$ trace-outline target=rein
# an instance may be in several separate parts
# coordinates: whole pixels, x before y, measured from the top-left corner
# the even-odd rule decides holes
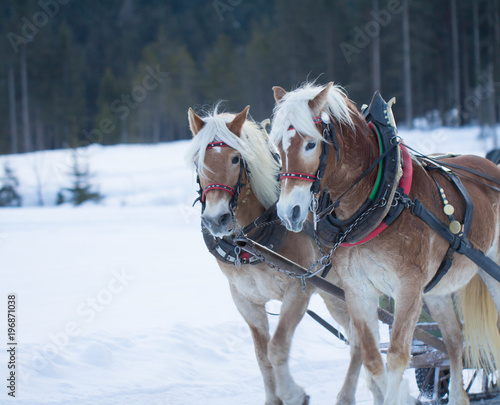
[[[500,179],[474,169],[452,163],[440,161],[424,155],[401,143],[389,118],[390,106],[376,93],[370,106],[364,114],[366,119],[371,119],[379,140],[381,156],[334,202],[329,204],[318,216],[323,216],[318,222],[319,227],[316,231],[316,241],[327,246],[328,242],[334,243],[329,255],[324,255],[317,264],[331,263],[331,258],[338,246],[355,246],[366,242],[376,236],[390,225],[401,213],[404,209],[410,209],[412,214],[420,219],[447,241],[450,245],[435,275],[423,289],[426,294],[435,287],[452,266],[454,252],[456,252],[467,257],[494,278],[500,282],[500,266],[471,244],[468,238],[473,216],[473,204],[468,192],[453,169],[471,174],[500,186]],[[409,199],[413,171],[412,160],[408,150],[413,150],[427,172],[438,171],[460,192],[465,203],[464,217],[461,224],[453,215],[455,209],[449,203],[443,189],[433,177],[443,204],[443,211],[448,218],[449,225],[442,221],[425,207],[417,198]],[[399,155],[393,155],[389,159],[390,151],[401,149],[403,173],[398,182],[396,192],[386,200],[385,195],[380,198],[380,191],[371,193],[368,199],[357,212],[348,221],[338,221],[331,212],[338,206],[341,198],[382,161],[389,162],[388,166],[378,172],[385,172],[382,188],[398,179],[398,173],[390,175],[395,169],[397,173],[401,169],[399,159],[396,166],[390,163]],[[356,232],[357,228],[362,228],[360,233],[369,228],[369,223],[377,220],[377,209],[382,207],[390,202],[390,210],[383,213],[380,223],[360,240],[349,241],[348,237]],[[500,192],[500,188],[461,173],[459,175]],[[303,276],[303,280],[319,273],[321,269]],[[388,140],[390,146],[383,152],[382,143]],[[379,194],[373,201],[372,194]],[[387,181],[387,172],[391,178]],[[382,134],[377,131],[380,127]],[[387,159],[383,160],[386,153]]]
[[[377,137],[381,154],[351,185],[348,189],[341,194],[338,198],[319,213],[317,214],[318,220],[321,220],[324,216],[329,214],[340,205],[341,199],[352,189],[376,167],[391,153],[393,152],[393,149],[398,147],[399,143],[398,141],[394,142],[391,141],[392,146],[385,151],[383,151],[381,137],[380,133],[373,123],[369,122],[369,126],[372,131]],[[373,201],[380,187],[383,170],[383,164],[380,164],[375,184],[368,198]]]
[[[470,168],[464,166],[442,161],[439,159],[433,158],[429,156],[424,155],[413,148],[407,146],[408,149],[412,150],[416,156],[424,160],[432,162],[432,163],[452,169],[464,171],[484,179],[492,182],[499,186],[500,186],[500,179],[492,176],[486,173]],[[475,178],[466,175],[461,172],[460,176],[476,182],[490,188],[495,191],[500,192],[500,188],[483,182]]]
[[[398,137],[394,126],[389,119],[391,104],[386,103],[377,91],[369,106],[363,110],[363,115],[372,132],[377,138],[379,149],[379,155],[357,179],[333,202],[327,190],[323,191],[319,196],[313,195],[312,199],[311,208],[315,218],[314,224],[318,241],[324,246],[331,248],[338,245],[349,246],[366,242],[378,234],[395,220],[403,210],[405,203],[400,203],[404,195],[408,193],[411,182],[400,183],[401,176],[411,169],[411,159],[405,159],[409,163],[405,166],[404,161],[405,150]],[[335,210],[340,204],[342,198],[370,173],[378,166],[377,176],[371,192],[355,213],[346,219],[339,219],[336,215]]]

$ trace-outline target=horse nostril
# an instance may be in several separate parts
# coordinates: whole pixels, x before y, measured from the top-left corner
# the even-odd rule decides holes
[[[206,219],[203,215],[202,218],[202,223],[205,228],[210,228],[210,221]]]
[[[299,205],[295,205],[292,210],[292,221],[296,222],[300,215],[300,207]]]
[[[219,222],[220,225],[225,226],[229,223],[230,219],[231,218],[229,213],[225,213],[227,214],[224,214],[220,217]]]

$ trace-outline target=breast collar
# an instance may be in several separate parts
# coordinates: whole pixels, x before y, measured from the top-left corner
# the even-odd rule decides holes
[[[376,182],[370,196],[350,218],[343,220],[337,218],[334,210],[339,202],[333,202],[326,190],[322,192],[318,201],[320,215],[316,227],[316,234],[320,243],[327,247],[333,247],[348,230],[348,234],[343,240],[342,246],[353,246],[365,243],[382,232],[386,228],[396,219],[404,208],[404,204],[400,203],[401,197],[408,194],[411,188],[412,172],[412,161],[409,153],[404,146],[399,142],[394,124],[390,107],[382,98],[378,92],[376,92],[369,106],[364,110],[363,114],[371,129],[377,136],[380,150],[379,169]],[[375,169],[370,166],[368,170]]]
[[[252,240],[276,252],[282,248],[286,240],[286,228],[282,223],[277,214],[276,202],[262,214],[243,229],[243,233],[248,236]],[[256,257],[245,252],[240,251],[238,247],[224,237],[222,238],[215,237],[202,225],[202,231],[205,243],[210,253],[215,256],[218,260],[238,266],[238,264],[249,264],[254,265],[263,262]]]

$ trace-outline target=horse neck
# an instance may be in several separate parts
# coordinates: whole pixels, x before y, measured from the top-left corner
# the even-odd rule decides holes
[[[339,165],[330,163],[330,167],[334,168],[326,183],[328,191],[333,201],[340,197],[366,170],[379,156],[379,152],[378,141],[362,117],[356,115],[353,119],[355,126],[355,133],[350,127],[343,127],[343,136],[339,136],[340,150]],[[335,210],[336,214],[339,219],[346,219],[352,216],[361,206],[366,201],[372,190],[376,180],[378,170],[375,168],[341,198],[340,206]],[[329,152],[329,159],[333,160],[335,155],[333,152]]]
[[[265,208],[255,195],[252,189],[252,185],[251,185],[247,176],[245,175],[244,181],[245,185],[241,190],[238,200],[235,212],[235,217],[238,223],[241,227],[245,227],[253,221],[262,214],[265,210]]]

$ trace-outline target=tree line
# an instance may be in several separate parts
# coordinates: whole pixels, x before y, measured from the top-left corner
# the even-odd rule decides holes
[[[337,0],[189,0],[4,0],[0,6],[0,144],[0,154],[86,145],[95,142],[104,144],[171,141],[189,137],[185,114],[188,107],[202,108],[219,100],[226,100],[227,110],[238,111],[250,103],[252,117],[261,120],[271,115],[274,102],[270,88],[276,84],[290,90],[307,79],[325,83],[332,80],[344,86],[351,98],[360,105],[369,101],[374,90],[379,90],[386,99],[396,95],[398,102],[394,109],[398,122],[411,126],[417,117],[427,117],[429,121],[454,125],[476,123],[493,126],[500,118],[500,3],[496,0],[354,0],[349,2]]]

